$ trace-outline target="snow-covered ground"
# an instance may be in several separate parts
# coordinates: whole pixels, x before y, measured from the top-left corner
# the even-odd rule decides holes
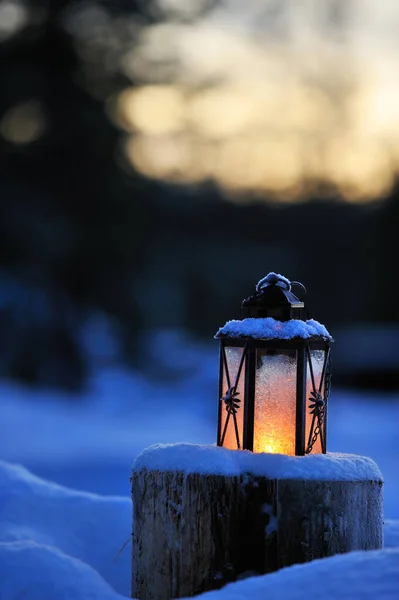
[[[206,593],[200,596],[201,600],[246,600],[250,597],[254,600],[260,600],[266,598],[270,600],[302,600],[306,598],[318,598],[324,600],[392,600],[397,597],[399,590],[399,548],[394,549],[368,552],[355,552],[345,555],[338,555],[325,559],[318,560],[302,565],[295,565],[265,576],[251,578],[231,584],[219,591]]]
[[[87,391],[76,398],[47,390],[33,391],[16,384],[1,382],[0,463],[0,599],[58,600],[115,599],[130,595],[130,544],[116,557],[131,531],[130,471],[135,458],[140,451],[151,444],[183,441],[207,444],[214,443],[216,433],[217,347],[207,350],[194,344],[178,344],[175,338],[166,336],[155,343],[152,359],[153,373],[162,373],[163,380],[126,370],[115,365],[94,369]],[[392,549],[374,553],[355,553],[284,570],[279,573],[238,583],[217,593],[221,600],[252,595],[286,600],[308,596],[314,580],[323,578],[329,589],[322,598],[342,597],[390,599],[399,596],[398,551],[392,548],[399,545],[399,494],[397,425],[399,421],[399,395],[369,394],[332,389],[329,407],[328,445],[330,451],[370,456],[378,465],[385,479],[386,544]],[[8,463],[20,463],[34,474]],[[36,476],[56,482],[49,484]],[[341,576],[333,581],[338,569]],[[67,486],[80,492],[59,487]]]
[[[131,502],[129,497],[107,497],[71,490],[38,478],[22,467],[0,461],[0,598],[6,600],[17,598],[58,600],[68,597],[69,590],[75,590],[71,597],[81,600],[86,596],[77,593],[81,584],[95,593],[101,592],[98,598],[114,598],[114,590],[125,596],[129,596],[130,548],[118,554],[131,531]],[[104,594],[109,585],[109,593]]]

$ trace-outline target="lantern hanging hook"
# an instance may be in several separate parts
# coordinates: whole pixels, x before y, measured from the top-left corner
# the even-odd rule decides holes
[[[305,296],[307,292],[306,288],[301,282],[297,281],[292,281],[291,284],[291,286],[296,286],[302,289],[300,293],[301,295],[301,299]]]

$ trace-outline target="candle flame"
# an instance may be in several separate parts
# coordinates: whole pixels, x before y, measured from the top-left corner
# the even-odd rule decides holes
[[[286,436],[279,439],[273,438],[272,440],[270,436],[263,436],[258,440],[256,452],[261,452],[275,454],[288,454],[293,455],[294,453],[291,449],[291,437],[287,431]]]

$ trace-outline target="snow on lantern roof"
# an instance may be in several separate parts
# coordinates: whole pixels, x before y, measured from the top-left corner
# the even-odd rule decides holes
[[[219,329],[215,336],[216,339],[224,337],[237,338],[248,338],[268,340],[280,339],[289,340],[297,338],[307,339],[316,337],[326,340],[333,341],[332,337],[327,330],[324,325],[315,320],[311,319],[306,321],[296,319],[292,319],[284,322],[276,320],[272,317],[260,318],[253,318],[249,317],[242,320],[232,320],[227,322],[223,327]]]
[[[256,291],[260,291],[264,286],[269,285],[276,285],[284,288],[290,290],[291,288],[291,282],[289,279],[282,275],[274,272],[270,272],[270,273],[259,281],[256,286]]]

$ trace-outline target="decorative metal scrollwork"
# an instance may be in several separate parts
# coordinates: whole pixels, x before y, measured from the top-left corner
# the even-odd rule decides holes
[[[331,357],[329,349],[326,355],[318,391],[316,391],[315,383],[310,353],[307,348],[309,364],[311,375],[313,389],[310,393],[309,403],[310,414],[312,417],[307,446],[305,450],[305,454],[309,454],[312,450],[319,436],[323,453],[326,451],[326,442],[324,432],[324,423],[326,412],[327,403],[331,386]],[[320,392],[324,382],[324,399]]]
[[[229,388],[228,389],[225,395],[220,399],[225,403],[225,407],[228,414],[226,418],[221,440],[221,445],[223,445],[229,421],[232,415],[233,420],[236,439],[237,444],[237,448],[240,449],[240,444],[238,427],[236,414],[240,406],[241,401],[238,397],[239,393],[234,386]]]
[[[226,411],[235,415],[240,407],[240,403],[241,401],[239,397],[239,393],[235,387],[230,387],[226,392],[226,393],[222,398],[226,406]]]
[[[225,420],[223,429],[220,440],[220,445],[223,446],[231,416],[233,422],[236,441],[238,450],[241,446],[237,420],[237,413],[241,407],[241,400],[239,397],[240,392],[237,390],[242,372],[245,358],[248,350],[248,342],[243,349],[237,373],[236,374],[234,386],[232,383],[230,376],[226,355],[226,349],[222,348],[222,357],[227,383],[227,390],[224,396],[220,397],[220,402],[224,402],[227,413]]]
[[[311,391],[309,401],[310,413],[313,417],[310,431],[308,445],[305,451],[305,454],[309,454],[312,450],[315,443],[318,437],[321,433],[324,421],[325,409],[325,403],[320,393],[320,392]]]
[[[317,416],[319,415],[322,409],[324,409],[325,403],[320,393],[320,392],[311,391],[310,394],[313,397],[309,398],[309,400],[310,404],[309,405],[310,410],[310,414],[314,414]]]

